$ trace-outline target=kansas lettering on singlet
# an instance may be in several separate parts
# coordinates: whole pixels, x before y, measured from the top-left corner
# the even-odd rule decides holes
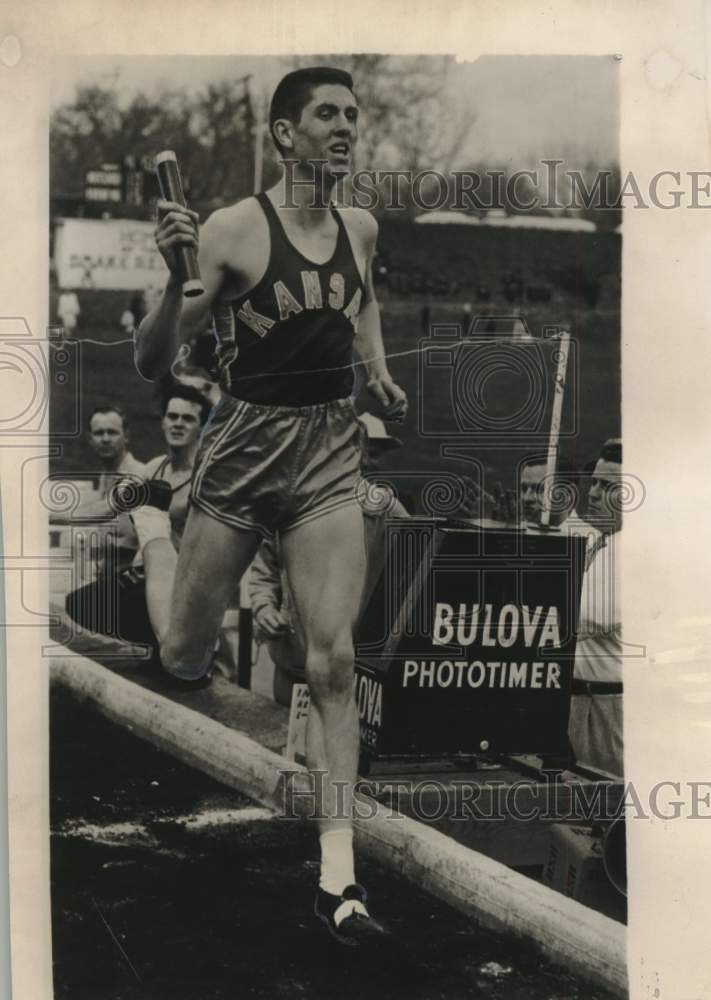
[[[242,297],[219,305],[215,317],[219,364],[226,374],[225,388],[237,398],[258,404],[291,406],[310,405],[348,397],[354,384],[351,363],[353,342],[364,297],[364,285],[356,264],[346,229],[337,210],[331,209],[338,226],[337,242],[331,260],[317,265],[300,253],[288,239],[275,209],[265,193],[256,196],[269,225],[270,255],[266,272],[257,285]]]

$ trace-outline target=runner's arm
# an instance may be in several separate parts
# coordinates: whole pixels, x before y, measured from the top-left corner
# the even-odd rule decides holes
[[[355,340],[355,348],[363,359],[368,375],[368,390],[383,407],[383,418],[398,421],[403,420],[407,410],[407,400],[405,392],[394,382],[388,370],[382,336],[380,312],[373,285],[372,266],[375,253],[378,229],[377,222],[366,211],[358,213],[359,226],[367,253],[364,305],[359,317],[358,330]]]
[[[209,325],[213,305],[223,285],[225,268],[223,212],[218,211],[208,219],[198,238],[196,213],[169,202],[160,202],[159,206],[160,220],[156,232],[156,242],[169,268],[169,278],[160,301],[144,318],[135,334],[135,361],[139,373],[148,380],[154,380],[169,371],[181,346],[205,330]],[[198,248],[198,260],[205,291],[202,295],[185,300],[178,274],[175,250],[180,246]]]
[[[254,559],[248,577],[247,592],[252,611],[255,617],[262,607],[269,606],[279,610],[282,603],[281,574],[275,545],[273,541],[264,540],[260,546]]]

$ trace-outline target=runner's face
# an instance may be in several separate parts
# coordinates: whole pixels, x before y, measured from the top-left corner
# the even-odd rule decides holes
[[[620,464],[599,459],[593,472],[590,489],[588,494],[586,520],[605,532],[615,532],[621,529],[622,523],[622,469]]]
[[[178,448],[188,447],[197,442],[201,431],[200,416],[200,406],[196,403],[186,400],[176,398],[169,400],[162,422],[162,426],[166,442],[169,447]]]
[[[92,448],[101,459],[107,461],[120,460],[125,453],[127,446],[127,437],[121,416],[113,412],[95,414],[91,419],[89,439]]]
[[[314,88],[309,102],[303,109],[298,123],[293,126],[293,149],[288,155],[301,161],[326,160],[326,172],[334,176],[346,175],[352,167],[353,151],[358,138],[357,128],[358,110],[353,93],[345,85],[325,84]]]

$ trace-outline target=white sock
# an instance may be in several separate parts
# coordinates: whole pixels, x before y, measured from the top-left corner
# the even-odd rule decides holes
[[[355,882],[352,827],[326,831],[320,835],[321,855],[321,872],[319,885],[321,889],[331,894],[340,896],[344,889]],[[348,916],[358,912],[367,917],[367,911],[361,902],[354,900],[346,900],[339,906],[334,915],[334,920],[337,926]]]
[[[353,831],[348,826],[323,832],[320,836],[321,860],[320,888],[334,895],[340,895],[345,888],[355,882],[353,846]]]

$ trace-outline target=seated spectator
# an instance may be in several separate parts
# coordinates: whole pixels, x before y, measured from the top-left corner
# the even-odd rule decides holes
[[[170,506],[167,515],[170,540],[176,551],[179,547],[188,513],[190,484],[201,431],[211,408],[209,401],[194,387],[174,382],[165,388],[162,406],[162,428],[166,444],[166,452],[149,461],[143,469],[145,480],[161,480],[171,488]],[[100,573],[96,581],[69,594],[65,602],[68,615],[84,628],[96,632],[115,635],[130,642],[147,644],[155,649],[157,645],[155,624],[151,615],[148,588],[155,592],[161,581],[152,580],[139,552],[131,567],[120,572],[116,578],[109,578],[107,573]],[[220,668],[231,677],[236,673],[235,653],[237,646],[233,636],[222,634],[218,658]],[[131,524],[134,552],[140,549],[140,530],[137,538]],[[225,623],[225,628],[232,629],[234,614]]]
[[[597,541],[588,551],[582,589],[569,728],[569,735],[574,753],[579,762],[619,776],[623,776],[622,655],[621,616],[618,573],[621,547],[622,509],[621,499],[622,447],[620,439],[610,439],[604,445],[594,469],[587,503],[586,520],[598,530]]]
[[[578,491],[578,474],[573,464],[563,456],[557,459],[555,476],[551,486],[550,527],[559,529],[569,534],[590,536],[599,534],[597,530],[579,516],[576,510]],[[526,459],[520,468],[519,488],[521,520],[526,531],[535,531],[541,528],[546,480],[547,458],[544,454]]]
[[[96,407],[89,417],[89,443],[97,458],[100,469],[98,489],[101,496],[105,497],[110,487],[122,475],[128,474],[143,476],[145,469],[144,464],[136,460],[129,450],[129,430],[127,418],[120,407],[113,405]]]
[[[130,475],[142,478],[145,472],[145,465],[136,459],[129,450],[129,429],[127,417],[120,407],[114,405],[98,406],[89,417],[88,443],[98,462],[91,471],[97,473],[95,496],[86,499],[77,513],[85,517],[96,516],[102,520],[110,511],[106,501],[109,491],[123,476]],[[119,568],[129,566],[135,557],[137,542],[128,515],[120,514],[111,529],[113,560]]]
[[[166,388],[163,395],[161,425],[166,445],[166,452],[149,461],[145,467],[145,478],[149,480],[162,480],[171,484],[172,498],[169,511],[171,526],[171,539],[178,550],[188,514],[190,485],[201,432],[211,409],[209,401],[196,387],[175,382]]]

